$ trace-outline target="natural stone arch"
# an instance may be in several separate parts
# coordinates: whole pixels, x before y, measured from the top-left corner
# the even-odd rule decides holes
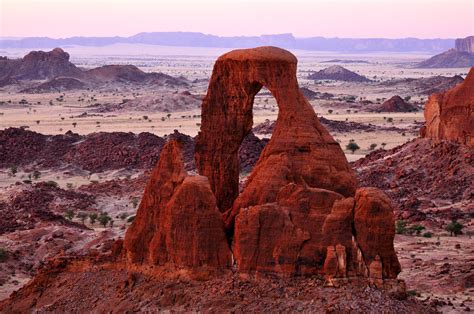
[[[278,190],[288,183],[305,181],[309,186],[324,188],[338,192],[345,196],[351,196],[355,193],[356,180],[339,145],[320,123],[313,109],[299,90],[296,74],[297,60],[289,51],[274,47],[260,47],[252,49],[235,50],[221,56],[215,63],[207,94],[202,105],[202,120],[201,130],[196,141],[196,164],[200,174],[208,177],[217,200],[217,205],[222,212],[234,207],[234,211],[247,206],[275,201]],[[251,174],[246,188],[238,198],[239,171],[238,160],[238,150],[244,137],[250,132],[253,122],[252,112],[254,97],[263,86],[270,90],[277,102],[279,109],[278,117],[272,137]]]

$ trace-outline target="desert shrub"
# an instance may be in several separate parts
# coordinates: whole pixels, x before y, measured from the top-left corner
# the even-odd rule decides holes
[[[432,238],[433,234],[430,232],[425,232],[423,235],[423,237],[428,238]]]
[[[350,141],[352,142],[348,142],[350,143],[346,145],[346,149],[351,151],[353,153],[357,150],[361,149],[360,148],[354,141]]]
[[[332,108],[331,110],[330,108],[328,111],[329,114],[332,114],[333,112]]]
[[[124,220],[130,215],[128,213],[120,213],[122,214],[118,215],[118,218],[122,219],[120,220]]]
[[[113,219],[106,213],[104,212],[102,213],[101,213],[97,219],[99,222],[99,223],[103,225],[105,229],[106,225]]]
[[[11,175],[12,176],[14,177],[18,171],[18,170],[17,166],[11,166],[9,170]]]
[[[135,197],[133,198],[132,198],[131,202],[134,208],[136,208],[139,202],[139,198]]]
[[[35,170],[32,175],[35,180],[36,178],[36,180],[40,178],[41,174],[41,172],[40,172],[36,170]]]
[[[98,217],[97,213],[92,213],[90,214],[89,215],[89,219],[91,224],[94,224]]]
[[[127,222],[130,223],[134,221],[135,217],[136,216],[130,216],[129,218],[128,216]]]
[[[45,185],[52,187],[58,187],[58,183],[52,180],[48,180],[50,181],[45,182]]]
[[[414,226],[410,226],[410,234],[416,233],[414,234],[420,235],[422,230],[426,229],[425,228],[424,226],[418,225],[412,225]]]
[[[395,226],[396,235],[397,234],[405,234],[407,231],[406,222],[402,220],[397,220]]]
[[[77,215],[77,217],[81,220],[82,224],[85,224],[85,220],[86,220],[88,216],[87,213],[83,212],[79,212]]]
[[[462,233],[463,225],[455,220],[454,220],[446,226],[446,231],[450,232],[450,236],[452,236],[454,233],[454,236],[456,236]]]
[[[69,209],[65,211],[65,216],[68,220],[72,221],[71,220],[74,218],[75,214],[73,210]]]
[[[405,99],[404,100],[407,102],[409,102],[411,98],[411,96],[407,96],[403,98]]]
[[[0,263],[1,263],[5,262],[8,258],[8,252],[5,248],[1,248],[0,246]]]
[[[388,117],[387,120],[387,122],[392,123],[393,122],[393,118],[392,117]]]
[[[373,143],[372,143],[369,148],[369,150],[374,150],[377,146],[377,144]]]

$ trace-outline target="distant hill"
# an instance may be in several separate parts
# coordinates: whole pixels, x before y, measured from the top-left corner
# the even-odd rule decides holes
[[[252,36],[244,36],[224,37],[194,32],[147,32],[128,37],[73,37],[56,39],[47,37],[31,37],[19,39],[0,39],[0,48],[51,48],[69,45],[92,46],[102,46],[120,43],[131,43],[155,45],[199,47],[245,48],[258,46],[271,45],[289,49],[296,49],[320,51],[349,52],[364,52],[379,51],[402,52],[414,51],[436,53],[446,50],[454,46],[454,39],[423,39],[411,38],[395,39],[373,38],[328,38],[322,37],[296,38],[291,34],[283,34]]]
[[[0,58],[0,87],[6,85],[17,84],[24,81],[46,81],[36,86],[28,87],[24,92],[42,92],[62,90],[77,89],[95,86],[103,86],[106,84],[147,84],[157,86],[187,86],[189,82],[185,78],[179,77],[174,77],[161,73],[148,73],[141,70],[137,67],[133,65],[107,65],[87,70],[82,70],[69,61],[69,54],[60,48],[56,48],[49,52],[39,51],[32,51],[22,58],[16,59]]]
[[[369,82],[371,81],[367,78],[349,70],[341,66],[334,65],[309,75],[307,79],[320,80],[334,80],[338,81],[357,82]]]
[[[422,62],[417,65],[418,68],[451,68],[466,67],[470,67],[474,66],[474,36],[470,36],[465,38],[460,39],[456,39],[454,49],[450,49],[446,51],[436,55]]]

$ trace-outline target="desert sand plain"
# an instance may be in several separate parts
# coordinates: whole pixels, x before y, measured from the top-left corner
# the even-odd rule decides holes
[[[144,87],[132,85],[118,89],[112,85],[93,90],[74,90],[40,93],[25,93],[15,86],[0,87],[0,130],[15,127],[50,135],[65,134],[68,130],[83,135],[99,132],[148,132],[162,137],[175,131],[194,137],[198,133],[200,125],[200,103],[205,94],[215,58],[228,49],[190,48],[179,49],[167,47],[115,45],[101,48],[63,47],[71,56],[71,61],[81,68],[91,68],[107,64],[132,64],[147,72],[160,72],[177,77],[183,77],[190,83],[185,86]],[[387,86],[380,83],[395,79],[422,78],[438,75],[450,77],[457,75],[466,76],[468,69],[414,69],[414,64],[430,56],[422,54],[339,54],[293,51],[298,58],[298,78],[300,86],[315,92],[332,94],[330,98],[317,96],[309,101],[318,115],[326,119],[374,126],[371,131],[360,129],[347,129],[331,133],[344,150],[349,161],[355,161],[378,148],[390,149],[419,137],[419,128],[424,120],[423,106],[429,94],[417,92],[411,83]],[[41,263],[48,258],[62,253],[102,247],[107,240],[123,237],[129,222],[126,218],[133,217],[147,178],[147,169],[115,169],[99,171],[43,167],[40,175],[34,182],[55,181],[60,188],[78,193],[99,191],[90,206],[115,218],[113,228],[85,222],[85,229],[77,231],[76,226],[58,226],[41,223],[32,230],[20,230],[0,235],[0,246],[15,254],[15,260],[0,264],[0,301],[27,282]],[[474,256],[474,246],[471,236],[474,227],[472,221],[465,224],[464,234],[452,237],[438,225],[426,225],[426,230],[433,233],[432,239],[414,235],[396,235],[395,246],[403,269],[399,278],[406,280],[407,288],[413,296],[429,304],[434,301],[442,312],[468,311],[474,309],[472,279]],[[368,83],[325,81],[319,82],[307,79],[309,73],[337,64],[375,81]],[[14,182],[31,179],[31,167],[19,167],[13,176],[10,168],[0,169],[0,201],[9,199],[24,188]],[[254,98],[254,127],[262,123],[277,120],[278,108],[272,95],[263,90]],[[395,95],[401,96],[420,109],[415,112],[369,112],[362,101],[381,103]],[[121,193],[108,193],[100,189],[100,185],[112,180],[121,180]],[[28,51],[11,49],[0,53],[12,57],[22,57]],[[352,139],[361,148],[353,152],[347,150],[346,146]],[[465,284],[462,279],[469,275],[471,284]],[[79,225],[82,221],[76,216],[71,220]],[[271,134],[255,134],[263,139]],[[84,195],[76,194],[72,199],[80,199]]]

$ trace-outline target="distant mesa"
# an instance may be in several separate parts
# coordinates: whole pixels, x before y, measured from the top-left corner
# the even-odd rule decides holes
[[[426,103],[424,112],[426,124],[422,131],[423,136],[432,139],[436,144],[444,140],[455,141],[469,146],[474,149],[474,68],[472,68],[463,83],[445,92],[431,95]]]
[[[105,84],[147,84],[155,86],[188,86],[188,81],[181,77],[174,77],[161,73],[148,73],[141,70],[137,67],[133,65],[107,65],[87,70],[82,70],[69,61],[69,54],[60,48],[56,48],[49,52],[39,51],[32,51],[20,59],[16,59],[0,58],[0,86],[40,80],[45,81],[39,85],[34,86],[30,86],[23,91],[28,92],[44,92],[101,86]]]
[[[470,67],[474,66],[474,36],[470,36],[465,38],[460,39],[456,39],[455,44],[455,48],[446,51],[440,54],[434,56],[422,62],[417,65],[418,68],[455,68]]]
[[[335,65],[311,74],[308,77],[308,79],[317,80],[333,80],[337,81],[358,82],[368,82],[372,81],[367,78],[338,65]]]
[[[370,110],[376,112],[414,112],[418,111],[418,107],[414,105],[407,102],[399,96],[395,95],[381,104],[377,104],[371,105],[371,106]]]

